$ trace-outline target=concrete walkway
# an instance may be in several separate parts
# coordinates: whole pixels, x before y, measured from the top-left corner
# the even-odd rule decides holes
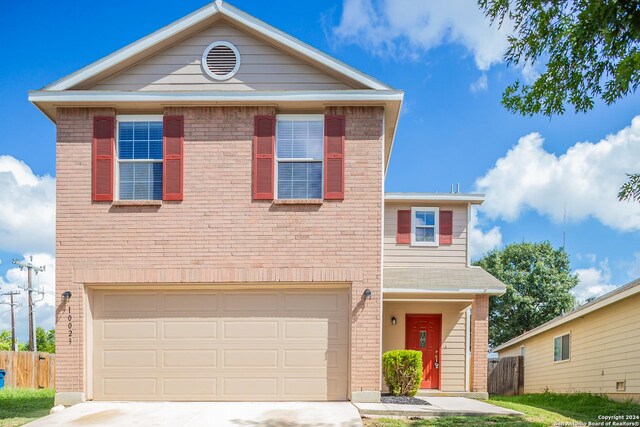
[[[422,417],[451,416],[489,416],[496,415],[519,416],[523,415],[522,413],[486,403],[476,400],[460,397],[420,397],[419,398],[428,402],[431,405],[415,405],[372,403],[354,403],[361,415]]]
[[[27,424],[28,427],[81,426],[115,426],[119,427],[128,426],[144,427],[148,426],[169,427],[202,427],[207,426],[228,427],[363,427],[357,408],[348,402],[311,402],[307,403],[295,402],[262,403],[246,402],[86,402],[69,408]]]

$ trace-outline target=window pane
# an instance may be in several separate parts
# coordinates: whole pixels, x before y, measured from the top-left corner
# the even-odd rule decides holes
[[[162,200],[162,163],[120,163],[119,172],[119,198],[122,200]]]
[[[554,339],[554,361],[560,361],[561,359],[561,337],[558,337]]]
[[[118,145],[118,152],[119,158],[124,160],[131,159],[157,159],[159,160],[163,158],[162,147],[162,122],[119,122]]]
[[[422,225],[435,226],[435,213],[432,211],[417,211],[415,212],[416,220],[416,225]]]
[[[277,197],[280,199],[318,199],[322,197],[322,163],[318,162],[303,162],[299,163],[283,162],[278,162],[278,193]]]
[[[564,335],[562,338],[562,360],[568,360],[570,357],[570,343],[569,341],[570,335]]]
[[[415,234],[416,243],[417,242],[435,242],[435,235],[434,228],[430,227],[416,227]]]
[[[278,120],[277,125],[277,136],[276,149],[278,158],[284,159],[291,158],[310,158],[320,160],[323,158],[323,148],[324,130],[322,121],[294,121]]]

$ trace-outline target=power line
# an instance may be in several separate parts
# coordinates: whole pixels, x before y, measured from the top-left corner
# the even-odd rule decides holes
[[[27,268],[28,278],[28,285],[26,289],[28,296],[29,333],[29,351],[37,351],[37,346],[35,336],[35,315],[34,310],[33,291],[44,295],[44,292],[40,289],[34,290],[32,284],[32,272],[35,272],[36,276],[39,272],[45,271],[46,266],[34,266],[32,262],[34,257],[31,255],[28,262],[20,261],[16,259],[12,260],[12,264],[18,265],[21,271]]]

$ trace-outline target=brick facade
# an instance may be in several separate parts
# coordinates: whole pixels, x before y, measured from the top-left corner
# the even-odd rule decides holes
[[[345,201],[327,201],[320,205],[280,205],[267,201],[253,201],[251,189],[252,145],[255,115],[277,113],[272,107],[184,107],[166,109],[165,114],[185,116],[184,158],[184,202],[165,202],[160,206],[119,206],[91,201],[91,151],[93,116],[116,115],[116,110],[100,108],[59,108],[57,112],[57,156],[56,277],[57,295],[69,289],[74,295],[65,305],[59,298],[56,321],[57,329],[56,388],[58,392],[85,392],[84,285],[107,284],[230,284],[240,287],[249,283],[333,282],[350,284],[352,295],[351,366],[351,391],[378,391],[380,387],[380,333],[382,194],[382,107],[328,107],[326,113],[346,115],[345,170]],[[371,300],[364,301],[360,298],[367,287],[373,292]]]
[[[471,383],[471,391],[476,392],[487,392],[488,358],[488,342],[489,324],[488,320],[489,304],[489,295],[475,295],[472,305],[471,324],[471,369],[470,373]]]

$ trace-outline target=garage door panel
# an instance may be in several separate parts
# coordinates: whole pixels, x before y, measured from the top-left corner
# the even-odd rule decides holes
[[[163,327],[163,338],[167,340],[192,340],[215,339],[217,335],[218,322],[213,320],[178,320],[171,319],[162,321]]]
[[[278,368],[278,349],[269,350],[252,348],[254,349],[227,349],[221,350],[223,354],[223,363],[222,368]]]
[[[224,322],[223,330],[224,332],[224,339],[232,340],[236,339],[245,340],[252,340],[261,341],[277,339],[278,337],[278,320],[273,320],[256,319],[254,320],[248,320],[244,321],[240,320],[228,320]]]
[[[119,350],[106,350],[100,353],[101,360],[98,361],[99,365],[106,369],[111,368],[155,368],[158,366],[157,359],[157,350],[151,350],[121,349]]]
[[[146,313],[156,313],[158,306],[157,299],[157,295],[150,295],[147,293],[113,292],[104,294],[103,293],[102,304],[98,304],[98,308],[97,315],[101,315],[105,318],[109,318],[114,315],[118,315],[123,313],[131,315]]]
[[[242,311],[246,314],[247,311],[258,314],[264,312],[271,313],[279,311],[279,294],[275,292],[270,293],[254,292],[249,295],[245,292],[238,293],[225,293],[223,297],[223,309],[225,313]]]
[[[346,290],[331,289],[326,291],[281,290],[269,292],[243,291],[148,291],[131,293],[136,304],[126,301],[127,291],[94,291],[91,311],[97,314],[93,323],[93,398],[97,400],[276,400],[343,400],[347,398],[349,310],[347,306],[348,294]],[[140,296],[147,296],[151,302],[144,306],[145,312],[132,314],[121,307],[140,306]],[[275,301],[277,310],[265,309],[264,301]],[[315,297],[323,308],[314,307]]]
[[[278,377],[259,378],[253,377],[249,378],[245,377],[238,377],[228,376],[223,379],[223,392],[226,396],[233,397],[241,397],[245,396],[250,397],[275,398],[278,394]]]
[[[344,312],[345,305],[341,304],[342,296],[337,294],[324,294],[320,293],[312,294],[303,294],[289,294],[284,296],[284,309],[287,311],[303,311],[307,310],[316,311],[321,310],[327,312]]]
[[[180,313],[178,314],[191,313],[195,314],[202,313],[216,313],[218,310],[218,303],[219,299],[217,294],[211,293],[179,293],[165,293],[162,302],[163,311],[166,313]]]
[[[193,377],[164,377],[162,382],[163,386],[163,395],[169,399],[176,398],[197,398],[202,395],[215,396],[217,395],[217,378],[205,378],[191,376]]]
[[[120,321],[114,320],[105,320],[102,324],[102,330],[101,337],[105,342],[111,340],[115,341],[130,340],[156,340],[157,336],[157,323],[154,321],[145,321],[124,320]]]
[[[284,395],[291,398],[297,397],[299,396],[303,398],[310,398],[320,396],[327,396],[327,379],[323,377],[288,377],[284,379]]]
[[[105,378],[102,382],[103,395],[108,398],[112,398],[116,399],[121,398],[153,398],[158,395],[158,382],[157,378],[141,377],[133,377],[119,378]]]
[[[198,369],[205,368],[215,368],[217,365],[217,349],[202,350],[180,349],[166,349],[162,351],[163,368],[194,368]]]

